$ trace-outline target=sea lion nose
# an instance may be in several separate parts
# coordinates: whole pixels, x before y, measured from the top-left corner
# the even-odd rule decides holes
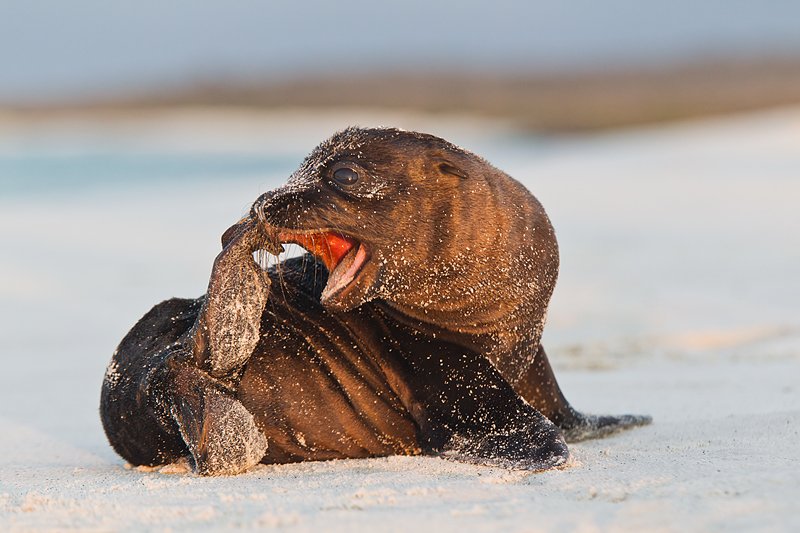
[[[299,222],[299,213],[313,205],[313,201],[305,197],[303,191],[299,191],[295,188],[283,186],[263,194],[255,201],[251,209],[250,216],[267,226],[282,227],[295,227]]]
[[[270,206],[271,200],[276,196],[276,190],[272,190],[264,193],[255,200],[250,211],[250,217],[258,220],[262,222],[266,222],[266,213],[271,211]]]

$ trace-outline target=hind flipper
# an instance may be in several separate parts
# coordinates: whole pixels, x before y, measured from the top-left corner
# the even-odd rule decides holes
[[[190,452],[195,472],[201,475],[233,475],[244,471],[259,463],[267,452],[267,439],[257,426],[252,415],[223,385],[197,369],[187,366],[178,369],[176,373],[172,415]]]

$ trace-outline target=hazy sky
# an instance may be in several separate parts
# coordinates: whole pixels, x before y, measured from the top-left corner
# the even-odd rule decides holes
[[[764,54],[777,51],[800,53],[800,2],[787,0],[661,0],[494,0],[486,3],[469,0],[407,0],[391,2],[349,0],[327,1],[171,0],[0,0],[0,102],[67,97],[117,90],[137,90],[185,83],[192,80],[237,77],[271,78],[322,71],[384,69],[421,66],[430,68],[521,69],[566,68],[661,60],[678,60],[707,55]]]

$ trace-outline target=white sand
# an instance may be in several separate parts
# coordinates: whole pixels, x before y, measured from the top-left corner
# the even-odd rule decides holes
[[[562,272],[544,339],[568,398],[579,408],[601,413],[652,413],[655,424],[606,439],[573,445],[573,463],[563,470],[533,475],[457,464],[434,458],[395,458],[262,467],[239,477],[206,479],[187,474],[128,470],[106,443],[96,414],[100,383],[112,349],[134,321],[154,303],[171,295],[192,296],[202,294],[221,231],[241,214],[260,191],[278,184],[283,176],[262,176],[224,186],[208,181],[191,188],[119,189],[41,199],[0,199],[0,529],[198,529],[280,527],[303,530],[515,530],[538,531],[746,530],[799,531],[796,502],[800,496],[800,161],[800,110],[784,111],[551,143],[546,149],[508,148],[501,128],[482,135],[479,128],[396,116],[382,119],[443,134],[480,153],[527,184],[549,209],[562,246]],[[164,137],[141,134],[153,125],[134,125],[114,142],[138,147],[166,142],[171,150],[202,150],[219,138],[222,149],[249,151],[276,141],[275,153],[306,151],[343,120],[335,116],[318,127],[302,120],[284,137],[285,114],[264,127],[247,120],[211,130],[175,119]],[[31,139],[42,140],[41,131],[6,127],[0,134],[0,154],[13,153]],[[67,127],[47,139],[66,150],[81,150]],[[111,141],[86,124],[85,142]]]

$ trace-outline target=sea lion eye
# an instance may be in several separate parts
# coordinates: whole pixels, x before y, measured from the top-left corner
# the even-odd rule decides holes
[[[342,167],[335,170],[332,175],[333,180],[339,184],[345,186],[349,186],[354,184],[358,181],[359,177],[358,173],[351,168],[347,167]]]

